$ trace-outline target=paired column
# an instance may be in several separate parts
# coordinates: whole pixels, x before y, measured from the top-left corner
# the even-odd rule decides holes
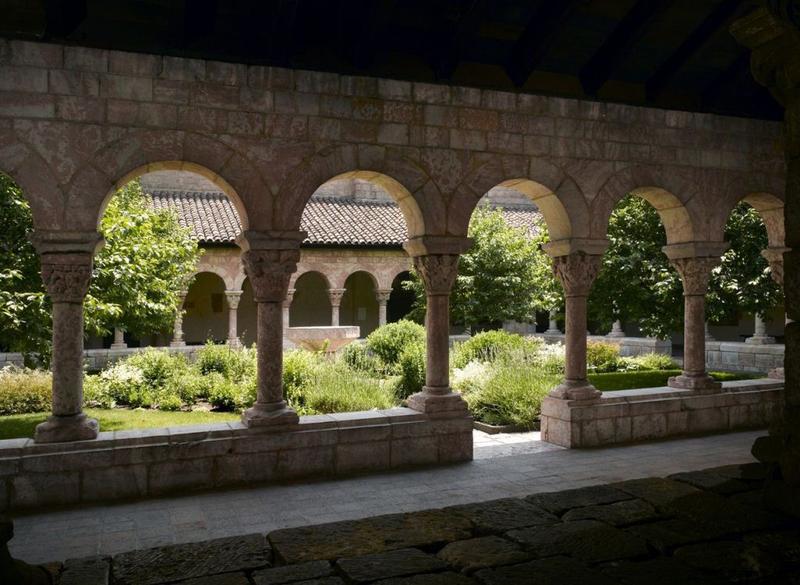
[[[124,330],[119,327],[114,327],[114,340],[110,347],[113,349],[127,349],[127,344],[124,339]]]
[[[299,419],[295,411],[288,407],[285,401],[282,384],[283,333],[283,314],[291,275],[295,272],[300,255],[299,246],[306,234],[302,232],[266,232],[246,231],[236,240],[242,250],[242,259],[245,270],[252,286],[257,309],[257,399],[255,404],[243,414],[242,420],[246,426],[281,426],[297,424]]]
[[[34,438],[38,443],[96,439],[99,429],[97,421],[89,418],[82,412],[83,392],[83,302],[88,290],[92,272],[93,255],[103,240],[97,232],[34,232],[31,239],[40,255],[42,276],[45,289],[52,302],[52,322],[53,330],[51,368],[53,381],[52,386],[53,404],[51,417],[36,427]]]
[[[582,251],[576,251],[571,253],[553,257],[554,271],[562,284],[565,295],[565,380],[548,394],[554,398],[574,400],[587,400],[599,397],[601,393],[589,383],[587,376],[586,350],[587,336],[587,299],[593,283],[598,273],[601,262],[601,254],[589,254]]]
[[[237,328],[237,311],[241,297],[242,291],[225,290],[225,294],[228,307],[228,335],[227,344],[232,347],[237,347],[241,346],[241,342],[238,337]]]
[[[379,326],[385,325],[387,322],[387,305],[393,289],[376,289],[376,299],[378,303],[378,322]]]
[[[178,303],[175,320],[173,326],[173,338],[169,345],[172,347],[184,347],[186,344],[184,340],[184,334],[182,326],[183,325],[184,305],[188,290],[181,290],[178,294]]]
[[[410,408],[426,413],[434,417],[446,417],[467,416],[467,406],[460,394],[453,392],[449,385],[449,296],[457,274],[457,268],[460,254],[472,244],[468,238],[444,237],[420,237],[407,241],[404,247],[413,260],[414,267],[424,284],[426,295],[426,313],[425,317],[426,339],[426,381],[422,391],[409,397],[407,403]]]
[[[561,331],[558,329],[557,318],[558,312],[554,309],[549,311],[549,324],[548,329],[543,333],[553,335],[560,335]]]
[[[684,291],[684,346],[683,371],[681,375],[669,379],[668,383],[670,387],[700,391],[716,391],[722,386],[706,373],[706,340],[705,299],[712,270],[720,263],[721,250],[716,256],[670,257],[670,261],[681,277]],[[670,256],[667,246],[664,251]]]
[[[331,326],[340,326],[340,307],[342,299],[346,291],[344,288],[333,288],[328,290],[329,299],[331,304]]]
[[[613,322],[611,331],[607,335],[607,337],[614,338],[618,338],[625,337],[625,333],[622,327],[622,322],[618,319]]]

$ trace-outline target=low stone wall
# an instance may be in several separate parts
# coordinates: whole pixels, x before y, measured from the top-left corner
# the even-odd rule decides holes
[[[761,379],[725,382],[721,391],[710,394],[702,394],[689,390],[681,390],[668,387],[606,392],[598,400],[578,401],[563,400],[547,397],[543,400],[541,422],[542,440],[569,448],[595,447],[680,436],[766,427],[780,416],[784,384],[782,380]]]
[[[239,422],[154,429],[102,432],[96,440],[71,443],[36,444],[30,439],[0,440],[0,511],[34,509],[49,506],[160,496],[165,494],[301,478],[315,478],[428,464],[440,464],[472,460],[472,419],[468,417],[453,419],[434,419],[405,407],[387,410],[301,417],[299,426],[278,430],[248,429]]]
[[[590,341],[600,341],[619,345],[620,349],[620,355],[625,356],[634,356],[652,353],[658,353],[667,355],[671,355],[672,351],[672,343],[668,340],[659,340],[654,338],[636,337],[612,337],[595,335],[591,335],[586,338]],[[565,335],[561,334],[536,333],[531,336],[542,338],[548,343],[564,343]]]
[[[783,344],[754,344],[739,342],[728,342],[706,341],[706,366],[711,370],[746,371],[765,372],[784,366],[784,356],[785,348]]]

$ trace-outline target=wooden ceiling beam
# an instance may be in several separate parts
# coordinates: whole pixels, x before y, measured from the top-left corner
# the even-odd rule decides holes
[[[669,56],[646,82],[646,95],[648,100],[655,101],[669,83],[680,70],[718,31],[735,18],[738,9],[743,3],[739,0],[723,0],[699,26],[695,28],[678,49]]]
[[[551,1],[547,0],[535,11],[522,34],[514,46],[510,57],[506,65],[506,69],[514,84],[518,87],[522,87],[541,62],[558,37],[562,27],[575,8],[583,0],[569,0]]]
[[[638,0],[619,23],[603,44],[582,68],[579,75],[580,80],[586,94],[590,96],[596,96],[598,91],[610,78],[624,61],[628,54],[645,33],[649,24],[670,7],[674,0]]]

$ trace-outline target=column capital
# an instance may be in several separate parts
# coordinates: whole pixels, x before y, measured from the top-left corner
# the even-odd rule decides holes
[[[376,295],[376,299],[380,305],[380,303],[387,303],[392,293],[392,289],[376,289],[375,293]]]
[[[418,256],[443,254],[450,255],[459,255],[467,250],[472,246],[473,242],[471,238],[456,236],[418,236],[407,240],[403,245],[403,247],[411,258]]]
[[[97,231],[81,232],[70,232],[39,230],[31,234],[30,239],[40,256],[42,278],[46,291],[54,302],[63,302],[78,303],[82,302],[88,290],[92,272],[93,256],[103,243],[102,237]]]
[[[226,300],[229,308],[233,309],[237,309],[243,293],[241,290],[237,291],[233,290],[226,290],[225,293]]]
[[[416,271],[420,276],[425,286],[426,295],[449,295],[456,278],[459,258],[459,254],[432,254],[430,255],[413,256],[413,263]]]
[[[584,297],[588,296],[592,285],[599,271],[602,256],[595,254],[588,254],[582,251],[578,251],[565,255],[553,257],[553,267],[554,273],[561,282],[567,297],[579,296]]]
[[[670,259],[670,262],[680,275],[682,281],[685,296],[704,296],[708,290],[708,285],[712,270],[721,263],[721,257],[686,257]]]
[[[347,290],[346,288],[329,288],[328,293],[329,299],[332,306],[339,306],[343,297]]]
[[[784,253],[789,252],[791,249],[784,247],[770,247],[761,251],[761,255],[766,259],[769,264],[771,271],[771,275],[774,281],[781,286],[783,286],[784,276]]]

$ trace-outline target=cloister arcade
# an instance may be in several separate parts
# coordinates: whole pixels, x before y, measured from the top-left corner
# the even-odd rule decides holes
[[[162,57],[14,41],[11,46],[20,79],[48,69],[74,74],[89,71],[114,84],[100,96],[64,95],[57,87],[41,94],[38,101],[18,99],[0,107],[0,167],[20,185],[30,201],[35,227],[32,239],[41,258],[43,282],[53,302],[53,415],[36,430],[35,443],[88,440],[98,437],[97,423],[82,413],[82,305],[91,274],[93,253],[102,243],[96,227],[108,200],[118,187],[143,174],[163,169],[188,170],[205,176],[232,200],[244,228],[238,240],[244,271],[214,286],[232,309],[252,292],[256,316],[247,331],[257,339],[258,400],[243,416],[242,437],[256,429],[288,434],[307,428],[285,401],[281,379],[284,326],[292,320],[291,291],[301,300],[313,265],[299,271],[302,212],[317,188],[336,177],[355,176],[378,185],[395,199],[405,218],[408,238],[404,246],[427,291],[425,390],[408,398],[408,416],[431,427],[431,436],[409,439],[402,451],[417,463],[471,458],[471,425],[464,400],[449,387],[449,294],[455,280],[460,254],[469,248],[467,224],[479,200],[495,186],[511,187],[532,199],[540,209],[552,238],[547,248],[566,295],[566,369],[564,382],[550,393],[548,410],[602,402],[600,394],[586,379],[587,298],[607,243],[605,232],[614,205],[628,193],[638,194],[657,208],[668,234],[665,252],[683,280],[685,303],[683,374],[669,381],[673,388],[704,396],[719,391],[705,368],[704,299],[710,273],[725,249],[723,225],[738,201],[751,200],[764,217],[771,237],[766,255],[776,279],[782,276],[784,171],[780,153],[774,150],[781,125],[769,122],[465,88],[169,58],[156,79],[139,65]],[[357,272],[327,283],[331,301],[342,291],[338,312],[340,323],[354,319],[347,295],[348,281],[370,279],[376,295],[366,322],[382,322],[396,277],[409,267],[385,272]],[[556,430],[544,423],[543,437],[562,443]],[[228,337],[242,315],[228,319]],[[338,314],[332,301],[331,323]],[[231,74],[218,79],[219,69]]]

